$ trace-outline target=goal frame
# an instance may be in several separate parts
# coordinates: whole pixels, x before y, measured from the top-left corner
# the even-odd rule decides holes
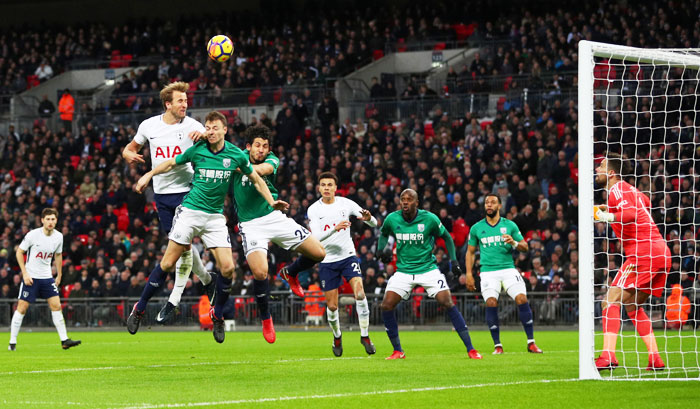
[[[579,52],[578,81],[578,115],[579,133],[578,137],[579,167],[579,184],[578,188],[579,210],[579,248],[581,259],[579,270],[579,379],[603,379],[594,364],[595,355],[594,276],[593,259],[587,256],[594,256],[594,224],[593,217],[594,195],[594,163],[593,159],[594,149],[593,139],[594,131],[594,56],[641,63],[657,63],[669,67],[682,67],[700,69],[700,56],[676,53],[671,51],[682,51],[678,49],[644,49],[583,40],[578,43]]]

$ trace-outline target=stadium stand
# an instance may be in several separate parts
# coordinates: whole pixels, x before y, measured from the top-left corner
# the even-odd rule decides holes
[[[30,78],[45,58],[55,74],[83,65],[88,58],[94,66],[147,66],[119,82],[107,106],[81,105],[76,134],[65,128],[51,129],[41,120],[32,128],[7,130],[0,138],[0,298],[15,298],[20,287],[14,250],[25,233],[39,224],[39,210],[50,205],[59,209],[59,230],[64,234],[64,292],[79,280],[90,296],[125,297],[138,294],[150,269],[160,258],[165,241],[150,196],[136,195],[130,188],[147,167],[128,168],[119,152],[135,135],[134,123],[161,110],[157,94],[162,84],[179,79],[191,83],[194,107],[245,104],[252,98],[284,106],[277,118],[259,117],[247,124],[231,110],[228,140],[243,147],[242,131],[260,121],[275,130],[278,141],[274,148],[282,163],[277,181],[281,198],[291,204],[289,215],[303,224],[307,207],[316,199],[316,174],[333,170],[343,183],[339,190],[382,219],[397,207],[399,191],[408,186],[418,191],[422,207],[436,213],[455,237],[463,260],[469,226],[482,217],[483,196],[491,191],[502,197],[504,215],[517,223],[530,242],[530,252],[518,255],[516,265],[528,280],[528,290],[550,292],[549,301],[560,291],[577,291],[577,158],[576,42],[582,38],[645,47],[690,47],[700,45],[700,27],[690,3],[663,1],[656,7],[642,6],[622,12],[619,5],[601,1],[583,6],[597,14],[554,9],[535,14],[531,11],[473,25],[462,24],[468,17],[456,12],[448,23],[438,7],[405,9],[391,20],[394,10],[379,10],[372,21],[354,11],[341,16],[319,12],[305,23],[290,21],[273,26],[247,27],[235,35],[236,57],[226,66],[205,61],[203,44],[210,30],[140,25],[117,27],[89,24],[57,32],[52,29],[0,33],[0,100],[26,89],[39,79]],[[359,115],[339,124],[337,105],[325,83],[388,53],[428,47],[439,39],[439,48],[470,40],[484,44],[481,55],[468,66],[452,67],[438,93],[428,88],[420,77],[408,78],[406,89],[398,90],[383,82],[372,100],[352,102],[367,108]],[[700,203],[684,203],[683,208],[668,208],[683,201],[668,199],[652,196],[653,207],[660,209],[666,199],[665,229],[677,266],[667,285],[695,286],[700,248],[693,244],[698,232],[692,218]],[[700,185],[700,162],[693,161],[694,153],[672,146],[659,153],[691,175],[666,187],[666,193],[682,196],[683,189]],[[353,226],[361,259],[381,275],[384,270],[371,256],[377,233],[357,222]],[[233,287],[235,295],[250,295],[243,262]],[[504,93],[491,117],[479,97]],[[611,246],[609,230],[597,225],[596,247]],[[599,283],[620,265],[619,257],[610,257],[607,269],[596,272]],[[271,255],[276,272],[290,257],[286,252],[274,249]],[[216,98],[225,89],[244,90],[244,100]],[[196,277],[184,296],[202,296]],[[240,239],[233,240],[237,260],[244,260]],[[366,286],[381,288],[383,280],[371,276]],[[266,94],[263,90],[288,87],[294,92]],[[236,231],[235,215],[228,204],[231,231]],[[287,107],[296,121],[295,127],[284,119]],[[695,106],[685,98],[680,113]],[[650,102],[636,99],[623,102],[642,105]],[[626,120],[597,116],[595,121]],[[451,287],[464,289],[457,277]]]

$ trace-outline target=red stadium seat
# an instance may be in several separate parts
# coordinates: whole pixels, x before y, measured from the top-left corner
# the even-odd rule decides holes
[[[377,60],[380,59],[384,57],[384,52],[381,50],[374,50],[372,54],[373,56],[373,60]]]

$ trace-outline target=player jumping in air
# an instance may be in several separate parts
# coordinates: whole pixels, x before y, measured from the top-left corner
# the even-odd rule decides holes
[[[38,297],[46,299],[51,311],[51,316],[60,338],[62,348],[67,349],[81,344],[81,340],[72,340],[68,337],[64,318],[62,314],[61,305],[57,286],[60,285],[62,273],[62,255],[63,235],[54,229],[57,223],[58,213],[55,208],[45,208],[41,214],[41,220],[43,227],[32,230],[26,235],[16,250],[16,258],[21,270],[23,280],[20,287],[18,304],[12,318],[10,339],[8,348],[11,352],[16,350],[17,338],[24,317],[30,304]],[[51,262],[52,257],[57,271],[56,280],[52,277]],[[28,258],[25,265],[25,253]]]
[[[286,202],[274,200],[263,179],[254,171],[246,155],[236,146],[224,140],[227,129],[225,115],[213,110],[206,117],[205,125],[207,140],[198,142],[182,154],[164,162],[140,178],[134,188],[139,193],[143,191],[153,176],[167,172],[176,167],[191,163],[194,169],[192,188],[176,211],[169,237],[168,247],[159,265],[154,269],[152,276],[163,276],[175,270],[175,263],[190,244],[194,236],[199,236],[214,256],[222,276],[222,280],[231,280],[235,266],[233,261],[230,238],[223,210],[224,201],[229,191],[235,169],[239,169],[250,179],[251,183],[273,209],[284,209],[288,206]],[[140,301],[134,307],[127,321],[127,327],[130,333],[136,333],[144,313],[145,304]],[[217,342],[222,343],[225,335],[223,325],[214,327],[214,337]]]
[[[664,290],[667,274],[671,266],[671,253],[650,214],[650,199],[628,183],[620,179],[622,174],[627,174],[622,157],[616,154],[608,154],[596,169],[596,183],[605,187],[608,193],[608,204],[594,206],[594,220],[609,223],[615,234],[621,241],[625,256],[625,260],[613,281],[602,304],[603,311],[602,318],[604,337],[603,351],[595,362],[597,369],[613,369],[619,365],[615,354],[617,339],[621,324],[621,304],[624,306],[638,333],[647,347],[649,355],[647,370],[662,370],[666,367],[660,356],[650,320],[642,306],[648,299],[650,295],[661,296]]]
[[[269,310],[269,290],[267,253],[269,241],[285,249],[301,253],[301,259],[310,260],[312,266],[325,257],[325,252],[320,242],[310,234],[308,230],[270,205],[257,189],[253,186],[251,179],[243,173],[235,172],[233,176],[233,189],[240,230],[247,262],[254,277],[253,286],[263,328],[263,336],[268,343],[275,343],[276,337],[273,323]],[[270,130],[262,124],[248,128],[245,132],[247,141],[244,153],[275,199],[278,193],[274,185],[280,160],[270,150]],[[213,320],[215,326],[223,326],[222,308],[228,297],[227,289],[231,284],[231,279],[222,281],[222,289],[217,291]],[[303,297],[303,292],[295,273],[290,277],[285,277],[290,283],[290,287],[294,293]]]
[[[335,196],[337,188],[337,178],[332,172],[323,172],[318,176],[319,182],[318,188],[322,198],[309,206],[307,213],[312,234],[319,239],[326,249],[326,256],[319,266],[319,274],[327,308],[327,320],[333,332],[334,338],[332,349],[335,356],[341,356],[343,351],[338,308],[338,288],[342,283],[344,277],[349,283],[352,288],[356,301],[356,306],[361,335],[361,343],[369,355],[374,354],[376,350],[369,337],[369,306],[364,291],[360,264],[350,232],[349,216],[355,216],[371,227],[377,227],[377,221],[368,210],[362,208],[350,199]]]
[[[479,247],[481,270],[480,268],[481,290],[482,296],[486,303],[486,321],[491,333],[495,348],[493,354],[498,355],[503,354],[503,348],[500,339],[500,333],[498,315],[498,300],[502,286],[511,298],[513,298],[518,306],[519,316],[527,337],[527,351],[533,353],[542,353],[535,343],[534,336],[532,311],[528,302],[524,281],[520,274],[515,268],[512,253],[513,249],[522,252],[528,251],[528,245],[515,223],[500,216],[501,202],[500,197],[494,194],[487,194],[484,203],[486,217],[473,225],[470,229],[465,263],[466,267],[466,285],[468,290],[475,291],[475,283],[472,271],[474,265],[476,248]]]
[[[152,117],[141,123],[134,138],[125,148],[122,154],[128,164],[145,163],[143,156],[138,153],[147,142],[149,144],[152,168],[184,152],[193,145],[193,141],[202,138],[205,131],[203,125],[186,115],[188,83],[174,82],[163,88],[160,93],[161,101],[165,110],[163,114]],[[193,172],[191,164],[185,164],[165,173],[153,176],[154,196],[162,232],[167,234],[171,229],[175,211],[191,188]],[[216,282],[204,266],[197,251],[192,251],[189,243],[177,261],[174,287],[166,304],[157,316],[156,321],[165,322],[179,304],[191,271],[197,275],[204,286],[208,296],[212,298]],[[159,272],[157,276],[151,274],[139,301],[140,305],[139,310],[143,311],[151,297],[163,286],[167,275]]]
[[[453,240],[437,216],[430,212],[418,208],[418,195],[413,189],[405,189],[400,196],[401,210],[390,213],[383,223],[377,247],[379,258],[385,263],[391,260],[390,249],[384,250],[390,235],[396,238],[397,270],[389,279],[382,305],[382,313],[387,334],[395,350],[387,359],[404,359],[405,355],[401,346],[394,309],[401,299],[408,299],[414,286],[422,286],[430,297],[434,298],[446,309],[454,327],[467,349],[469,358],[474,359],[483,358],[472,345],[468,329],[462,315],[454,304],[445,275],[438,270],[433,250],[435,239],[439,237],[444,239],[450,259],[452,274],[461,275]]]

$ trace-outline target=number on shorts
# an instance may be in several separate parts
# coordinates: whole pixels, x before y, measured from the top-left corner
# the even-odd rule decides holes
[[[361,274],[361,269],[358,263],[352,263],[351,265],[354,272],[360,274]]]
[[[58,294],[58,289],[56,284],[54,283],[56,282],[52,283],[53,288]]]
[[[446,288],[445,286],[445,282],[442,280],[438,280],[439,288],[441,289]]]
[[[301,230],[296,230],[295,233],[295,237],[296,235],[299,239],[299,241],[303,241],[307,236],[308,235],[308,231],[302,227]]]

